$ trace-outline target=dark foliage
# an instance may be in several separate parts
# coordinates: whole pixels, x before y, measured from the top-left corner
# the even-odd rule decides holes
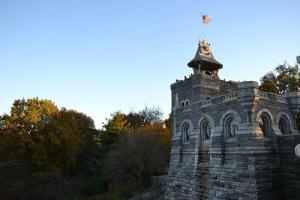
[[[16,100],[12,106],[10,114],[3,114],[0,118],[0,199],[7,199],[97,199],[123,199],[147,186],[151,175],[161,174],[168,164],[170,145],[170,131],[165,126],[161,118],[162,114],[158,108],[146,108],[140,112],[126,114],[119,112],[114,113],[106,122],[101,131],[97,130],[92,119],[84,114],[73,110],[64,109],[59,110],[52,101],[35,98]]]

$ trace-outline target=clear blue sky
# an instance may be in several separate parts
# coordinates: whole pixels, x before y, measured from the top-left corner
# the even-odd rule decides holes
[[[34,0],[0,0],[0,114],[8,113],[12,104],[15,99],[36,97],[50,99],[60,107],[71,108],[87,114],[95,120],[97,127],[101,127],[101,122],[112,113],[119,110],[125,112],[142,109],[145,105],[161,107],[165,114],[170,113],[170,84],[193,72],[185,65],[194,57],[200,33],[202,11],[213,17],[211,23],[206,26],[206,37],[210,42],[216,57],[224,66],[219,75],[222,79],[239,81],[248,80],[258,80],[264,74],[285,61],[294,64],[296,55],[300,55],[300,0],[294,0],[142,0]]]

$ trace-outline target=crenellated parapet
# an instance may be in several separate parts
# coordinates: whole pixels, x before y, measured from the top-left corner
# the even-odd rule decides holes
[[[178,100],[178,105],[176,108],[177,112],[187,111],[193,107],[199,109],[207,107],[213,107],[217,105],[227,104],[233,101],[239,101],[241,105],[245,110],[246,112],[249,111],[253,112],[255,110],[255,106],[259,102],[264,102],[266,103],[271,102],[274,104],[278,104],[278,106],[284,105],[288,105],[291,110],[294,110],[294,112],[299,112],[300,108],[300,93],[295,93],[287,95],[280,95],[273,93],[259,91],[258,88],[257,82],[242,82],[238,84],[239,88],[237,91],[230,93],[211,97],[207,97],[198,101],[191,102],[187,105],[186,103],[182,104],[179,103],[180,101]],[[177,96],[181,94],[177,93]]]

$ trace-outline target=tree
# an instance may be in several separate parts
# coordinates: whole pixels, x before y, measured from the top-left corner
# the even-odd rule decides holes
[[[36,135],[38,137],[33,137],[34,140],[39,141],[36,143],[41,145],[37,148],[41,151],[34,151],[32,161],[32,169],[35,165],[36,170],[41,171],[45,170],[54,172],[59,175],[68,176],[74,176],[84,170],[84,162],[91,152],[97,147],[98,139],[98,131],[94,127],[94,122],[90,117],[72,110],[62,110],[53,118],[40,134]]]
[[[125,133],[129,133],[140,127],[148,125],[155,123],[161,123],[163,122],[162,118],[163,114],[159,107],[154,107],[150,108],[146,106],[145,108],[137,113],[133,112],[128,113],[130,114],[125,114],[120,111],[116,112],[110,116],[112,117],[106,120],[101,131],[101,141],[103,148],[107,152],[111,149],[114,143],[119,139],[120,135],[124,134]]]
[[[130,112],[130,113],[126,115],[126,117],[128,128],[132,130],[137,128],[141,126],[143,126],[144,122],[144,117],[138,113],[132,112]]]
[[[34,142],[33,137],[46,126],[47,126],[50,121],[59,111],[53,102],[46,100],[39,100],[38,98],[29,99],[15,100],[12,106],[10,114],[5,114],[1,116],[1,120],[0,127],[2,133],[0,137],[0,160],[6,161],[13,160],[17,160],[26,166],[29,166],[31,161],[30,159],[34,151],[39,150],[43,150],[37,148],[36,144],[41,145]]]
[[[12,132],[19,134],[30,134],[34,132],[42,129],[49,121],[53,116],[59,112],[58,108],[56,106],[52,101],[43,99],[39,100],[38,98],[29,99],[15,100],[11,109],[10,115],[4,114],[1,118],[1,126],[4,133]]]
[[[276,76],[273,72],[270,72],[268,73],[262,77],[260,81],[261,81],[261,84],[259,88],[262,91],[275,93],[279,93],[278,85],[277,81],[277,77]]]
[[[286,92],[293,91],[299,91],[300,85],[300,73],[299,68],[297,65],[293,66],[289,65],[286,61],[285,63],[276,67],[275,70],[276,73],[272,72],[270,72],[266,74],[262,77],[260,81],[261,83],[259,89],[262,91],[275,93],[280,94],[285,94]],[[297,126],[300,131],[300,113],[298,113],[296,121]]]
[[[106,119],[107,122],[104,124],[102,130],[106,132],[118,134],[120,134],[128,131],[128,127],[127,123],[126,115],[120,111],[119,111],[112,114],[110,119]]]
[[[139,127],[132,132],[123,134],[118,142],[117,142],[107,158],[108,168],[110,172],[111,180],[110,184],[112,189],[118,191],[119,195],[125,197],[129,197],[134,193],[142,191],[145,187],[149,186],[150,177],[156,175],[160,175],[165,173],[165,169],[167,168],[169,163],[170,141],[170,133],[163,123],[157,123],[159,122]]]
[[[88,174],[89,179],[100,175],[96,169],[102,161],[97,155],[99,151],[99,131],[95,129],[94,123],[92,119],[84,114],[73,110],[63,109],[59,111],[52,101],[35,98],[29,99],[16,100],[13,104],[10,114],[4,114],[0,118],[0,195],[8,199],[45,199],[49,198],[56,199],[69,199],[78,198],[82,193],[86,193],[89,188],[84,177]]]
[[[260,81],[261,82],[260,86],[260,90],[267,92],[277,93],[278,94],[283,94],[289,91],[298,91],[298,90],[300,86],[300,76],[299,69],[297,65],[293,66],[289,65],[286,61],[285,63],[276,67],[275,69],[276,75],[274,72],[270,72],[263,76]]]
[[[9,199],[75,199],[97,194],[101,194],[95,198],[106,199],[129,197],[133,192],[139,191],[148,185],[150,176],[163,173],[169,161],[170,141],[170,119],[164,123],[160,109],[155,107],[151,108],[145,107],[143,111],[126,114],[119,112],[112,114],[103,127],[101,131],[95,129],[93,120],[85,114],[64,108],[59,110],[52,101],[36,99],[16,100],[13,105],[10,113],[0,116],[0,195],[4,195]],[[117,192],[111,194],[117,187]],[[21,173],[15,176],[15,172]]]
[[[172,132],[172,125],[173,119],[173,115],[174,114],[170,113],[167,119],[166,118],[164,122],[167,129],[171,131],[169,132]]]
[[[92,119],[84,114],[71,110],[64,109],[60,111],[50,100],[41,100],[35,98],[26,100],[16,100],[13,104],[10,115],[6,114],[1,117],[1,129],[3,133],[0,136],[0,161],[7,161],[14,160],[18,161],[29,169],[33,173],[38,173],[44,171],[50,171],[59,175],[69,176],[80,172],[85,169],[83,161],[87,159],[92,151],[99,146],[99,131],[96,130]]]
[[[163,115],[161,111],[158,107],[154,107],[150,108],[146,106],[144,109],[138,112],[131,112],[127,114],[121,112],[117,112],[112,115],[110,119],[107,119],[101,131],[101,146],[106,165],[103,168],[102,175],[105,175],[106,182],[110,197],[117,196],[117,198],[123,197],[129,197],[132,193],[141,191],[145,187],[148,185],[150,176],[161,174],[165,172],[165,168],[169,165],[169,156],[171,140],[170,133],[170,129],[167,128],[162,118]]]
[[[282,94],[286,92],[287,91],[298,91],[300,85],[298,84],[300,83],[299,70],[298,66],[296,65],[293,67],[286,62],[282,65],[279,65],[279,66],[275,68],[275,70],[278,74],[277,79],[278,83],[279,93]]]
[[[146,125],[151,124],[157,122],[162,122],[162,118],[163,114],[160,108],[159,107],[155,107],[149,108],[148,106],[144,106],[146,107],[141,111],[139,113],[140,117],[141,116],[143,124],[141,125]]]

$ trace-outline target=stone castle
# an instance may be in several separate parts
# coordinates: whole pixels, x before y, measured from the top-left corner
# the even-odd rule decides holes
[[[300,136],[295,123],[297,114],[300,110],[300,92],[290,92],[284,95],[279,95],[260,91],[257,82],[252,81],[236,82],[221,80],[218,75],[218,71],[224,67],[213,57],[208,41],[200,41],[198,49],[194,58],[187,65],[194,70],[192,75],[171,85],[173,122],[172,145],[170,165],[166,182],[164,199],[171,200],[215,199],[222,200],[252,200],[256,199],[273,200],[300,200],[300,159],[295,154],[295,146],[300,143]]]

